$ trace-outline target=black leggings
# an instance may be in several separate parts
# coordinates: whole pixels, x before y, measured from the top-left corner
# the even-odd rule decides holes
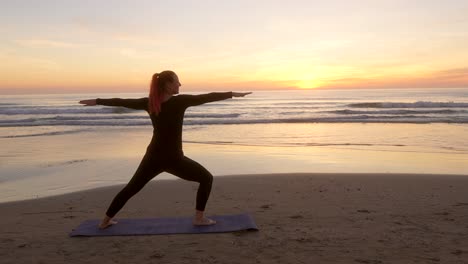
[[[213,177],[211,173],[200,164],[184,156],[179,158],[163,159],[159,159],[153,155],[147,153],[144,157],[134,175],[130,181],[116,196],[113,200],[106,213],[107,217],[114,217],[130,198],[140,191],[148,182],[161,172],[165,171],[186,180],[200,182],[196,199],[196,209],[200,211],[204,211],[211,191]]]

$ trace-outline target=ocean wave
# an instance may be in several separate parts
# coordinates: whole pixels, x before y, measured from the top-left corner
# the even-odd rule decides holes
[[[396,102],[374,102],[358,103],[348,104],[347,107],[362,108],[468,108],[468,103],[450,102],[439,102],[421,101],[412,103]]]
[[[407,146],[402,144],[382,144],[360,143],[315,143],[305,142],[301,143],[297,142],[277,142],[273,144],[270,142],[262,143],[264,142],[258,143],[247,143],[228,141],[218,141],[196,140],[183,140],[184,143],[204,144],[215,145],[229,145],[252,146],[261,146],[284,147],[292,147],[323,146],[371,146],[369,147],[375,146],[398,147],[402,147]]]
[[[106,120],[99,121],[93,120],[57,120],[43,121],[37,122],[39,121],[28,123],[24,123],[4,122],[0,123],[0,127],[22,127],[45,126],[147,126],[151,125],[151,121],[149,119],[146,121],[140,121],[140,122],[133,120],[118,120],[120,121]]]
[[[86,129],[77,129],[79,130],[63,131],[59,131],[47,132],[28,134],[23,134],[4,136],[0,136],[0,138],[16,138],[27,137],[46,136],[50,136],[61,135],[79,133],[85,131],[89,131]]]
[[[242,115],[241,113],[223,114],[212,114],[194,113],[188,113],[184,115],[187,118],[236,118],[241,116]]]
[[[0,108],[0,115],[6,115],[10,116],[19,115],[55,115],[59,116],[64,115],[68,116],[60,118],[73,118],[69,116],[76,115],[84,114],[93,115],[109,115],[122,114],[141,113],[145,113],[145,111],[139,110],[135,110],[122,107],[89,108],[79,107],[80,108],[72,107],[29,107],[27,108]],[[219,114],[217,113],[187,113],[185,117],[204,118],[235,118],[240,116],[242,114],[238,113]],[[76,117],[79,118],[85,118],[83,117]],[[118,118],[117,116],[112,118]],[[139,118],[137,117],[131,117],[134,118]],[[94,117],[97,119],[98,117]]]
[[[302,118],[272,119],[257,119],[235,120],[230,119],[222,120],[188,120],[184,122],[184,124],[191,125],[200,124],[204,125],[227,124],[262,124],[273,123],[271,124],[280,123],[468,123],[468,117],[435,117],[411,115],[397,116],[383,116],[361,115],[353,116],[348,117],[344,116],[340,117],[312,117],[314,118],[306,117]]]
[[[83,107],[76,108],[72,107],[28,107],[24,108],[16,107],[14,108],[0,108],[0,115],[51,115],[74,114],[107,114],[130,113],[138,111],[142,110],[135,110],[122,107],[105,107],[101,108]]]
[[[406,115],[417,114],[449,114],[468,113],[468,111],[466,110],[455,110],[451,109],[435,110],[386,110],[364,111],[356,110],[342,109],[344,110],[324,111],[319,112],[322,113],[329,113],[345,115],[371,114],[381,115],[382,114]]]
[[[83,121],[85,122],[90,121],[101,120],[105,121],[118,120],[127,120],[129,123],[133,120],[147,120],[149,123],[150,117],[147,115],[111,115],[113,116],[97,115],[76,116],[70,115],[62,116],[58,116],[29,118],[9,120],[0,120],[0,124],[22,124],[45,123],[52,123],[56,121]],[[185,118],[209,118],[213,119],[220,118],[237,118],[242,114],[187,114]]]
[[[214,125],[237,124],[260,124],[297,123],[463,123],[468,123],[468,117],[456,116],[451,117],[443,116],[439,117],[435,116],[407,115],[382,115],[378,116],[368,115],[351,115],[349,116],[327,117],[313,117],[291,118],[264,118],[250,119],[222,118],[215,119],[209,118],[203,118],[199,119],[195,118],[188,118],[184,120],[184,125]],[[0,127],[17,127],[40,126],[148,126],[152,124],[148,117],[147,119],[67,119],[31,119],[19,121],[20,120],[10,120],[0,121]]]
[[[102,120],[122,120],[129,119],[127,120],[144,119],[149,119],[148,116],[123,115],[101,116],[96,116],[92,115],[86,116],[75,116],[72,115],[68,116],[57,116],[47,117],[27,118],[23,119],[5,120],[0,120],[0,124],[5,123],[21,123],[42,122],[65,121],[73,121]]]
[[[232,108],[234,109],[238,109],[240,108],[244,110],[260,110],[281,109],[310,109],[308,110],[317,109],[325,108],[322,106],[299,106],[297,105],[281,106],[274,105],[270,106],[253,106],[249,105],[251,106],[247,106]],[[313,104],[316,105],[318,104]]]

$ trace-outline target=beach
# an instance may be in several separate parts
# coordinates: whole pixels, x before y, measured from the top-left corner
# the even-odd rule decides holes
[[[464,263],[468,261],[468,223],[468,177],[457,175],[377,174],[350,174],[314,173],[310,174],[263,174],[216,177],[207,210],[208,215],[230,214],[246,212],[251,214],[259,227],[259,232],[241,232],[193,235],[164,235],[117,237],[71,238],[67,235],[84,220],[100,218],[110,201],[123,185],[95,189],[36,199],[0,204],[2,233],[0,240],[1,263],[277,263]],[[193,212],[196,183],[179,180],[157,180],[151,182],[126,205],[117,218],[137,218],[191,216]]]
[[[206,212],[208,216],[250,213],[259,228],[258,232],[237,232],[213,234],[195,234],[116,237],[72,238],[68,234],[85,220],[101,218],[115,195],[129,181],[145,153],[153,131],[146,113],[115,107],[82,107],[76,103],[83,98],[118,96],[136,98],[139,94],[67,95],[31,95],[6,97],[0,100],[0,197],[0,263],[323,263],[468,263],[467,223],[468,197],[468,136],[466,91],[416,91],[411,95],[371,90],[349,92],[324,91],[320,92],[291,91],[256,93],[242,101],[229,100],[196,107],[186,113],[183,137],[184,154],[206,167],[214,176],[214,183]],[[147,184],[118,214],[116,218],[192,217],[195,205],[196,183],[185,181],[163,172]]]

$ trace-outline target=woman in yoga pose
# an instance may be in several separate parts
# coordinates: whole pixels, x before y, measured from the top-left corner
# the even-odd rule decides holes
[[[204,216],[204,210],[210,194],[213,178],[210,172],[201,165],[185,156],[182,149],[182,125],[185,111],[188,107],[235,97],[242,97],[250,93],[227,92],[219,93],[210,93],[198,95],[182,95],[173,96],[179,93],[180,82],[177,75],[172,71],[164,71],[153,75],[150,87],[149,97],[137,99],[122,99],[118,98],[108,99],[93,99],[79,101],[86,106],[102,105],[109,106],[118,106],[147,111],[151,119],[154,129],[152,139],[141,162],[134,175],[127,185],[115,196],[99,226],[102,229],[117,223],[113,218],[129,199],[137,193],[152,179],[161,172],[165,171],[186,180],[199,182],[196,200],[196,209],[193,225],[211,225],[217,222]]]

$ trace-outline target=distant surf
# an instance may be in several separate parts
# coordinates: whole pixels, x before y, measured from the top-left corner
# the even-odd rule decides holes
[[[468,123],[468,89],[439,89],[413,90],[365,90],[343,91],[292,91],[270,92],[255,92],[251,97],[216,102],[188,109],[185,118],[185,126],[201,125],[205,126],[218,125],[241,124],[318,123],[446,123],[464,124]],[[68,126],[79,127],[111,126],[109,127],[151,126],[151,122],[146,112],[119,107],[106,107],[102,106],[86,107],[78,104],[81,95],[67,95],[33,96],[24,95],[20,96],[10,96],[0,99],[0,127],[64,127]],[[141,98],[143,94],[117,94],[122,98]],[[116,94],[100,95],[94,97],[116,97]],[[91,99],[94,95],[87,95]]]

